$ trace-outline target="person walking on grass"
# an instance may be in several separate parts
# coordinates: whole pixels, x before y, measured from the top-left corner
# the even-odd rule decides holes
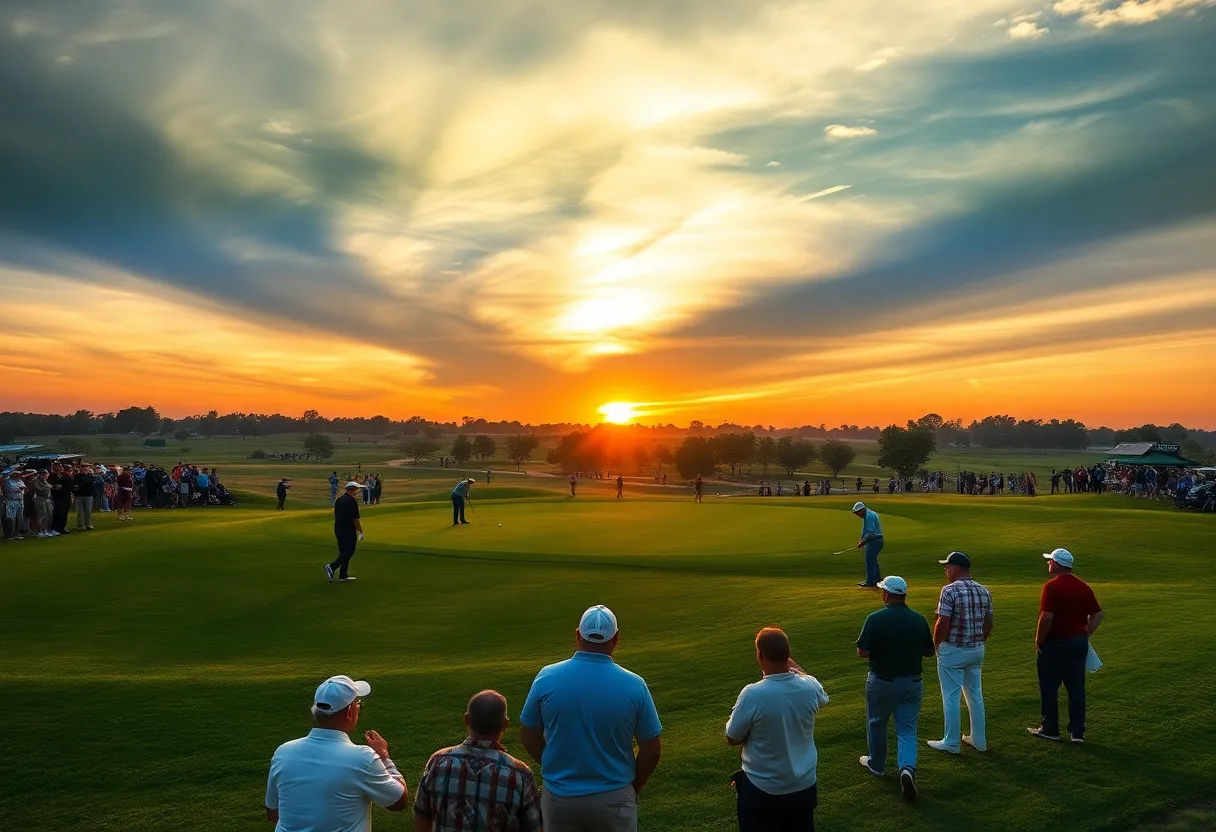
[[[282,512],[285,508],[285,504],[288,494],[288,489],[291,487],[287,478],[282,478],[276,488],[276,494],[278,502],[277,510]]]
[[[865,580],[857,585],[863,588],[873,588],[878,586],[880,573],[878,558],[884,544],[883,534],[879,517],[876,512],[869,508],[861,501],[856,501],[852,508],[852,513],[863,520],[862,534],[856,548],[865,550]]]
[[[943,702],[944,732],[942,740],[931,740],[926,743],[936,750],[957,754],[961,751],[960,741],[982,752],[986,750],[986,726],[981,677],[986,642],[993,628],[993,609],[990,591],[970,577],[971,561],[964,552],[951,552],[947,558],[939,562],[945,569],[947,582],[940,593],[933,630],[933,638],[937,653],[938,674]],[[970,734],[961,736],[961,714],[960,695],[965,698],[970,720]]]
[[[577,478],[575,473],[571,473],[569,479],[570,491],[570,495],[573,499],[576,495]]]
[[[414,832],[463,832],[468,829],[486,832],[541,832],[541,799],[535,778],[527,764],[509,755],[501,740],[508,723],[506,699],[496,691],[487,690],[474,695],[469,701],[463,718],[469,734],[462,744],[435,752],[427,762],[417,786],[414,807]]]
[[[616,479],[616,499],[623,499],[623,489],[624,483],[623,476],[619,475]]]
[[[340,582],[355,581],[355,577],[348,574],[349,563],[354,556],[357,544],[364,536],[359,510],[359,503],[355,496],[360,487],[358,482],[351,481],[346,484],[345,493],[334,502],[334,531],[337,543],[338,555],[334,561],[325,565],[325,570],[328,580],[333,583],[336,573]]]
[[[531,757],[541,763],[543,776],[542,813],[546,832],[637,832],[637,799],[661,759],[661,725],[650,691],[641,677],[615,664],[612,656],[619,643],[618,621],[611,610],[601,605],[586,609],[575,632],[578,649],[570,659],[543,668],[533,682],[522,710],[520,739]]]
[[[1085,667],[1089,649],[1089,639],[1102,623],[1105,616],[1090,586],[1073,574],[1074,555],[1066,549],[1058,548],[1044,555],[1052,578],[1043,587],[1040,603],[1040,613],[1036,630],[1037,670],[1040,690],[1042,719],[1039,726],[1026,728],[1033,737],[1060,742],[1058,693],[1061,683],[1066,688],[1069,702],[1069,721],[1067,729],[1073,743],[1082,744],[1086,725]]]
[[[923,697],[922,668],[923,659],[934,655],[933,639],[926,618],[906,606],[907,584],[903,577],[889,576],[878,584],[882,592],[884,608],[868,615],[856,644],[857,655],[870,663],[865,689],[869,754],[859,758],[860,764],[877,777],[885,774],[888,723],[893,717],[897,744],[897,759],[902,795],[908,802],[916,799],[918,791],[915,775],[918,748],[917,725]]]
[[[349,736],[359,722],[363,700],[372,691],[369,683],[335,675],[323,682],[316,690],[312,708],[313,728],[305,737],[286,742],[275,751],[270,764],[265,800],[266,817],[281,832],[302,832],[308,830],[331,832],[371,832],[369,809],[373,803],[391,812],[402,812],[408,805],[408,785],[389,756],[387,741],[374,730],[364,732],[365,745],[354,744]]]
[[[472,486],[475,482],[475,478],[469,477],[460,481],[454,488],[451,493],[451,498],[453,506],[453,525],[469,524],[465,517],[465,506],[469,499],[469,493]]]
[[[734,775],[739,832],[814,832],[814,812],[817,805],[817,750],[813,738],[816,714],[829,699],[821,684],[794,662],[788,637],[781,629],[771,627],[760,630],[755,639],[756,659],[762,671],[762,679],[743,688],[733,708],[725,730],[728,746],[741,747],[742,770]]]

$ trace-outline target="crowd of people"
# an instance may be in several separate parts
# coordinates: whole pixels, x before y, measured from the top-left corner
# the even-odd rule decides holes
[[[340,487],[343,482],[354,483],[358,486],[364,505],[375,505],[380,503],[383,492],[383,484],[381,475],[376,473],[346,473],[343,477],[339,477],[337,471],[332,471],[328,480],[330,487],[330,501],[331,507],[338,498]]]
[[[94,513],[115,513],[119,521],[131,521],[133,508],[178,508],[195,506],[232,504],[232,500],[216,470],[182,463],[168,469],[136,462],[128,466],[66,461],[59,461],[40,468],[16,464],[4,467],[0,483],[3,499],[3,540],[21,540],[27,535],[47,539],[70,533],[69,518],[75,512],[75,531],[94,531]]]
[[[444,832],[474,829],[495,832],[637,832],[638,799],[661,763],[663,729],[653,695],[643,678],[615,663],[621,633],[614,612],[599,604],[584,611],[575,630],[577,649],[572,657],[540,669],[519,712],[520,743],[544,775],[543,791],[530,767],[502,744],[508,721],[508,700],[494,689],[482,690],[470,699],[464,709],[465,739],[430,755],[415,786],[412,807],[415,831]],[[927,741],[928,748],[947,755],[988,751],[981,678],[986,643],[994,628],[992,593],[971,577],[971,558],[953,551],[940,563],[946,573],[933,624],[907,605],[909,584],[897,575],[879,581],[883,606],[865,618],[855,645],[857,656],[869,664],[864,686],[866,753],[857,759],[868,774],[881,779],[888,771],[888,729],[894,723],[896,770],[904,800],[917,800],[918,725],[924,693],[922,678],[924,659],[935,658],[944,714],[942,738]],[[753,642],[761,679],[743,686],[725,723],[725,742],[741,751],[741,767],[731,777],[740,832],[813,832],[818,798],[816,716],[830,701],[822,683],[795,661],[788,635],[777,627],[764,627]],[[372,685],[337,675],[322,682],[312,697],[312,731],[277,748],[270,763],[265,799],[266,817],[284,829],[368,829],[370,805],[401,812],[411,807],[408,783],[390,756],[388,741],[373,729],[364,732],[364,745],[351,741]],[[1073,574],[1074,556],[1058,548],[1045,556],[1050,577],[1041,593],[1035,637],[1042,720],[1026,729],[1034,740],[1062,742],[1058,695],[1062,684],[1068,693],[1067,737],[1074,745],[1084,742],[1086,723],[1085,672],[1095,659],[1088,641],[1106,616],[1089,586]],[[962,704],[968,709],[969,731],[963,734]]]

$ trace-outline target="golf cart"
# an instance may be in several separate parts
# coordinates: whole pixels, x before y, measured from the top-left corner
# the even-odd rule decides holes
[[[1194,486],[1183,496],[1175,497],[1175,507],[1179,509],[1188,509],[1209,512],[1216,512],[1216,481],[1208,480]]]

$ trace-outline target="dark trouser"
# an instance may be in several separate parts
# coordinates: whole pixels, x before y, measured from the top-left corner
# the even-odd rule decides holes
[[[1043,644],[1037,658],[1037,667],[1041,698],[1042,721],[1040,730],[1051,735],[1060,735],[1058,696],[1059,687],[1062,683],[1067,691],[1069,702],[1069,716],[1068,733],[1075,738],[1083,738],[1085,727],[1086,702],[1085,687],[1085,668],[1088,651],[1088,638],[1085,634],[1069,638],[1049,640]]]
[[[797,792],[781,795],[771,795],[754,785],[744,772],[738,772],[735,777],[738,824],[740,832],[814,832],[814,811],[817,806],[817,784]]]
[[[338,573],[340,578],[346,578],[348,574],[348,567],[351,560],[354,556],[357,544],[357,537],[354,532],[340,533],[335,532],[338,550],[338,556],[329,566]]]
[[[453,524],[465,523],[465,501],[463,497],[454,493],[451,498],[453,506]]]
[[[209,504],[210,492],[210,487],[206,488],[199,488],[200,500],[200,504],[205,505]]]
[[[62,533],[66,531],[67,520],[70,512],[70,500],[58,500],[54,502],[54,508],[52,518],[52,530]]]
[[[278,503],[277,510],[281,511],[284,510],[286,497],[285,495],[279,495],[278,498]]]

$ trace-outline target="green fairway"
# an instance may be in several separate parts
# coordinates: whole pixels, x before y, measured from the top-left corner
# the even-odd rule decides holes
[[[453,529],[445,494],[454,472],[384,469],[390,502],[363,511],[367,537],[352,565],[357,584],[327,584],[321,567],[334,548],[322,466],[307,466],[309,480],[284,513],[273,512],[269,496],[278,468],[261,463],[231,466],[225,481],[265,493],[234,508],[139,512],[129,526],[101,514],[96,533],[0,544],[7,567],[0,589],[0,684],[14,721],[1,762],[0,828],[74,830],[254,830],[268,828],[261,810],[268,762],[277,744],[307,732],[311,691],[330,674],[346,673],[373,683],[360,728],[383,732],[412,788],[430,752],[463,739],[461,716],[468,695],[490,686],[507,695],[514,721],[539,667],[570,656],[577,617],[591,603],[609,604],[622,622],[618,662],[647,678],[664,725],[664,758],[641,800],[641,827],[652,830],[734,830],[732,775],[739,754],[725,745],[722,728],[740,688],[758,677],[751,640],[764,624],[786,628],[798,660],[832,696],[816,726],[822,830],[1124,830],[1188,809],[1209,817],[1216,764],[1204,731],[1216,718],[1210,687],[1216,644],[1208,585],[1216,535],[1212,519],[1114,495],[988,499],[935,494],[875,498],[888,537],[881,570],[909,579],[911,605],[930,618],[943,575],[935,560],[956,547],[972,554],[976,577],[994,591],[996,625],[984,671],[990,751],[949,758],[922,745],[941,736],[941,705],[933,662],[927,659],[919,770],[921,800],[905,806],[893,776],[879,782],[857,765],[865,749],[863,685],[866,668],[852,646],[864,618],[881,600],[853,585],[862,577],[861,554],[830,555],[855,543],[860,526],[846,498],[709,498],[701,505],[656,488],[617,502],[598,490],[574,500],[561,496],[562,480],[501,476],[475,493],[479,524]],[[1089,726],[1084,747],[1043,743],[1024,734],[1039,718],[1033,631],[1045,568],[1039,552],[1069,546],[1109,615],[1094,642],[1107,667],[1089,678]],[[375,812],[376,830],[408,830],[410,816]],[[515,755],[525,757],[514,725],[505,741]]]

